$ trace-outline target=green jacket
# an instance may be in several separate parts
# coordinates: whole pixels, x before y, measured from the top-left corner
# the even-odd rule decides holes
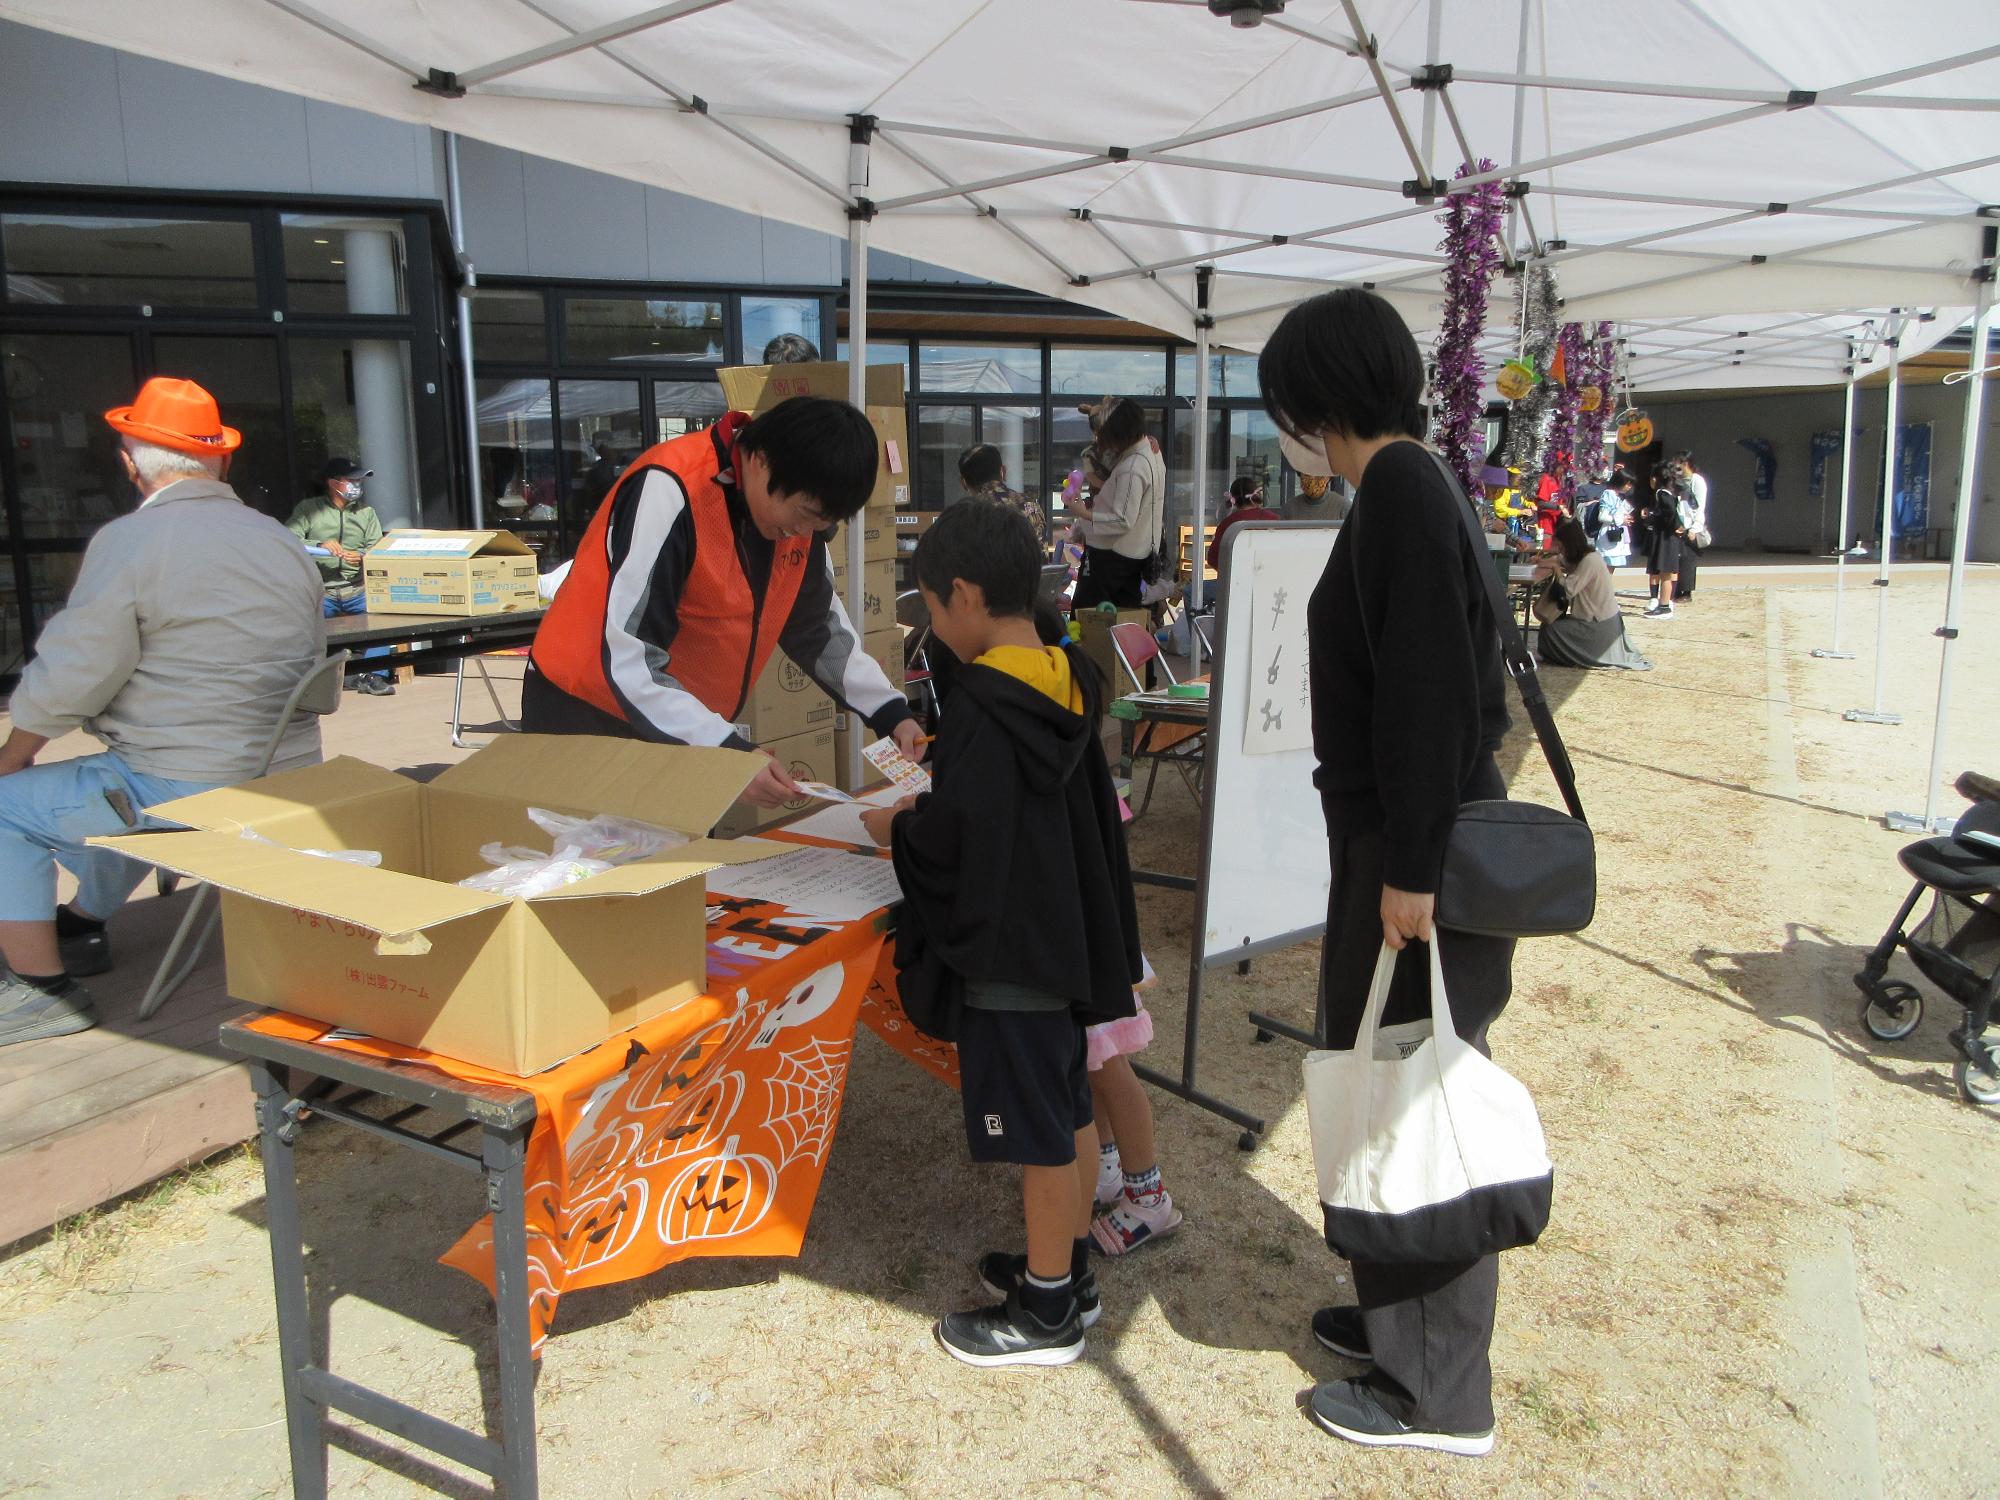
[[[323,495],[307,497],[297,505],[285,526],[309,546],[334,542],[351,551],[364,552],[381,541],[384,532],[375,509],[363,503],[341,509]],[[358,587],[362,581],[361,565],[347,563],[336,557],[313,555],[326,588]]]

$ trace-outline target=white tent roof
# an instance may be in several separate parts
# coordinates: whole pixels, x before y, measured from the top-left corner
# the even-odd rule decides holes
[[[1890,330],[1889,309],[1944,309],[1904,335],[1904,357],[1959,325],[1991,246],[1981,205],[2000,203],[2000,7],[1991,0],[1791,0],[1296,0],[1256,30],[1234,30],[1201,0],[509,0],[0,0],[0,17],[439,128],[839,234],[865,198],[873,245],[1189,334],[1197,323],[1197,265],[1210,265],[1215,341],[1254,350],[1289,304],[1330,284],[1370,283],[1397,301],[1419,333],[1435,325],[1442,296],[1437,211],[1405,185],[1451,173],[1466,154],[1500,163],[1493,176],[1527,184],[1514,242],[1551,248],[1570,319],[1620,322],[1643,388],[1837,381],[1866,322]],[[876,122],[865,188],[850,191],[850,116]],[[1509,317],[1505,283],[1495,283],[1495,318]]]

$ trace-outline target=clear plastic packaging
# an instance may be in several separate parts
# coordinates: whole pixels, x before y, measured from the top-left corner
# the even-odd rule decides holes
[[[382,856],[379,851],[361,849],[347,850],[326,850],[307,848],[295,849],[291,846],[282,844],[252,830],[245,829],[241,834],[244,839],[312,856],[365,867],[379,867],[382,863]]]
[[[630,863],[688,843],[689,836],[654,825],[606,814],[584,819],[532,807],[526,810],[530,819],[552,837],[554,848],[549,852],[494,842],[481,847],[480,855],[492,868],[459,881],[460,886],[522,898],[541,896],[623,864]]]

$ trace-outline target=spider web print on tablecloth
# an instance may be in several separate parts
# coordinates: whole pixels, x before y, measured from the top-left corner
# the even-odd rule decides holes
[[[769,1097],[768,1127],[782,1147],[781,1169],[805,1155],[819,1163],[830,1143],[840,1108],[844,1080],[852,1050],[851,1040],[828,1045],[811,1038],[803,1049],[782,1054],[775,1072],[764,1081]]]

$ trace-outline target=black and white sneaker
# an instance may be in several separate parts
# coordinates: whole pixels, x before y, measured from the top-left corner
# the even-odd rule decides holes
[[[1311,1327],[1314,1337],[1321,1346],[1340,1357],[1356,1361],[1372,1363],[1372,1356],[1359,1308],[1351,1306],[1333,1306],[1316,1310],[1311,1319]]]
[[[1084,1335],[1073,1298],[1068,1318],[1057,1326],[1046,1325],[1022,1307],[1017,1291],[1000,1305],[951,1314],[939,1320],[933,1332],[946,1353],[967,1364],[983,1367],[1002,1367],[1022,1365],[1053,1366],[1074,1362],[1084,1351]]]
[[[1314,1424],[1336,1436],[1362,1445],[1408,1447],[1474,1457],[1484,1456],[1492,1450],[1495,1435],[1490,1428],[1483,1432],[1450,1432],[1422,1429],[1403,1423],[1385,1409],[1364,1381],[1342,1380],[1323,1382],[1313,1389],[1306,1410]]]
[[[1015,1294],[1026,1276],[1026,1255],[995,1251],[984,1255],[978,1263],[978,1272],[982,1287],[996,1297],[1005,1299]],[[1100,1294],[1094,1270],[1087,1270],[1074,1287],[1081,1325],[1085,1330],[1095,1325],[1101,1315]]]
[[[1671,619],[1674,615],[1674,611],[1671,605],[1662,605],[1657,603],[1643,612],[1642,618],[1649,619]]]

